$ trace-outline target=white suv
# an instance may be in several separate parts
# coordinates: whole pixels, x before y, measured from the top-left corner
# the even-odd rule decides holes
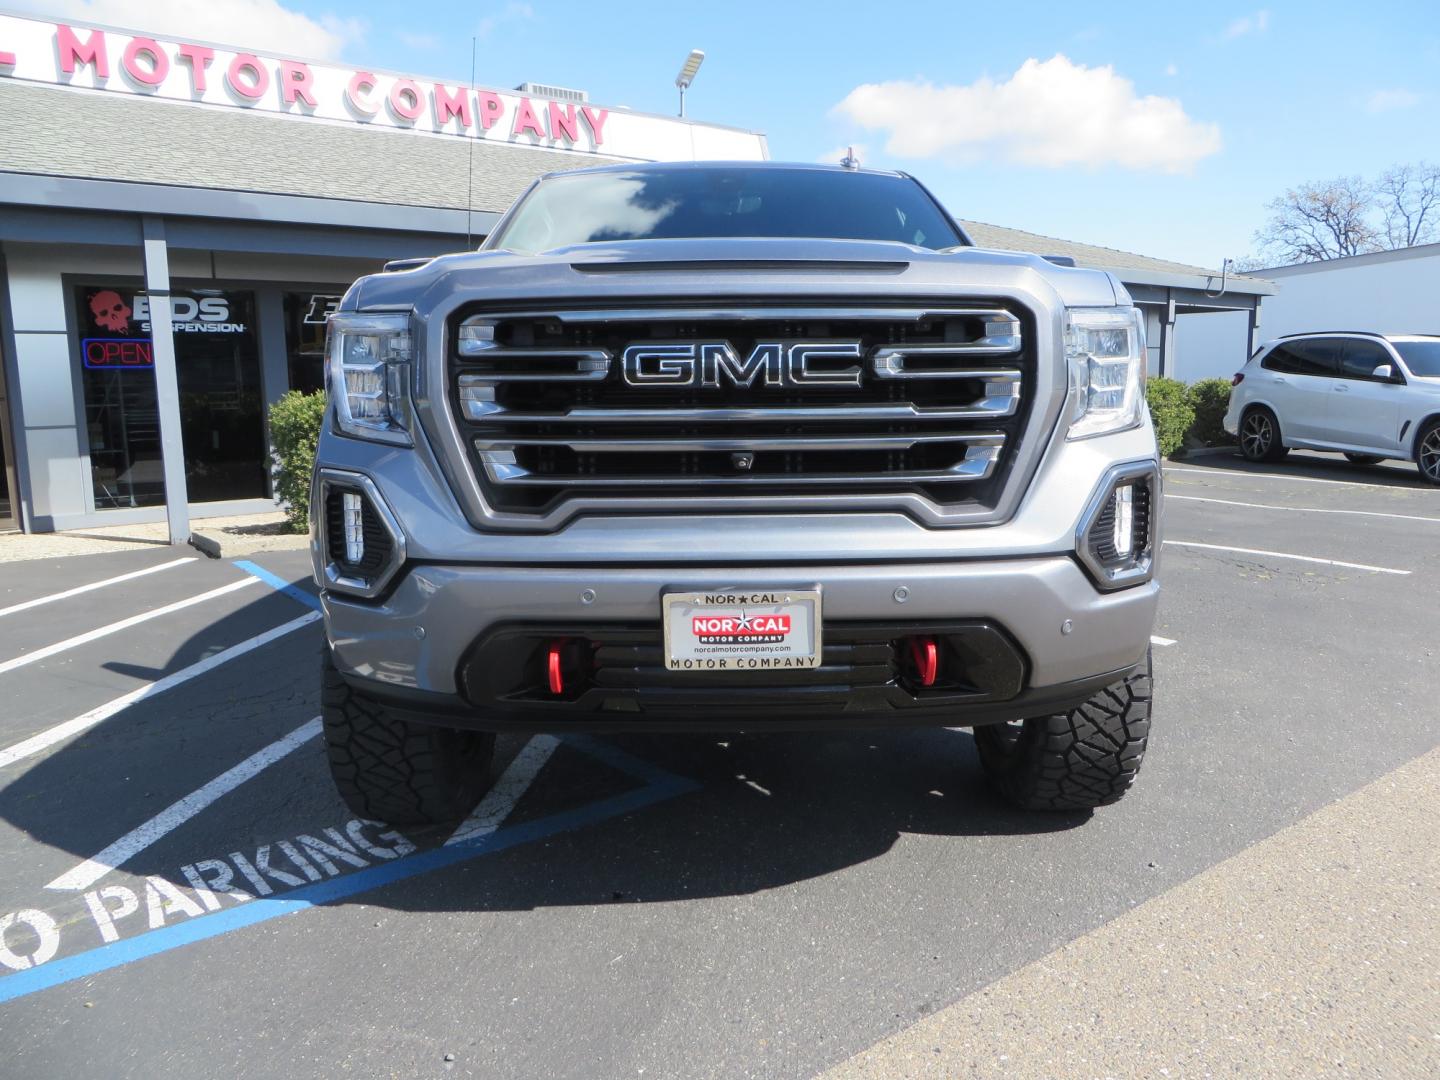
[[[1440,486],[1440,336],[1339,332],[1290,335],[1264,344],[1233,379],[1233,390],[1223,427],[1238,437],[1241,453],[1251,461],[1279,461],[1292,447],[1340,452],[1357,464],[1373,464],[1384,459],[1413,460],[1426,481]]]

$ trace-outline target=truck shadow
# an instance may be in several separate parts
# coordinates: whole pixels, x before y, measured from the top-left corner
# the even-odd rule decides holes
[[[365,894],[364,904],[406,911],[496,911],[555,906],[668,902],[753,894],[819,878],[883,857],[908,835],[972,841],[996,837],[1035,837],[1072,830],[1091,819],[1090,811],[1052,814],[1023,812],[1004,805],[987,790],[969,731],[922,729],[910,731],[715,735],[615,736],[606,743],[698,784],[695,791],[636,812]],[[575,753],[537,781],[533,800],[516,808],[521,821],[543,814],[557,787],[566,787],[585,754]],[[963,843],[945,848],[947,857],[962,862],[994,859],[994,844],[983,855]]]

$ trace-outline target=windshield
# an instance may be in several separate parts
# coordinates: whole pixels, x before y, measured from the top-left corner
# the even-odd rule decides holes
[[[1390,342],[1398,352],[1413,375],[1419,377],[1440,377],[1440,339],[1428,340],[1394,341]]]
[[[724,168],[640,169],[632,172],[601,172],[552,177],[537,185],[488,246],[532,254],[574,244],[642,239],[744,237],[820,238],[896,241],[937,250],[965,243],[921,186],[901,176],[808,169]]]

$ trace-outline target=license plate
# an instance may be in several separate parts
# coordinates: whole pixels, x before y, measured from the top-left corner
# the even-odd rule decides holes
[[[821,598],[819,590],[778,590],[752,591],[736,589],[713,592],[693,591],[662,593],[665,663],[670,671],[718,672],[808,669],[819,667],[821,651]]]

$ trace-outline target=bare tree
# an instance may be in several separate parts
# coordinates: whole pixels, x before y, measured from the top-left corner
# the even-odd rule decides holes
[[[1440,167],[1424,162],[1412,165],[1395,165],[1382,174],[1374,187],[1374,192],[1383,221],[1384,231],[1383,242],[1385,247],[1394,249],[1432,242],[1437,234],[1437,219],[1440,215]]]
[[[1359,176],[1353,176],[1297,187],[1266,205],[1271,217],[1254,236],[1258,246],[1269,257],[1287,262],[1304,262],[1324,260],[1380,250],[1380,234],[1367,220],[1374,208],[1372,190]]]

